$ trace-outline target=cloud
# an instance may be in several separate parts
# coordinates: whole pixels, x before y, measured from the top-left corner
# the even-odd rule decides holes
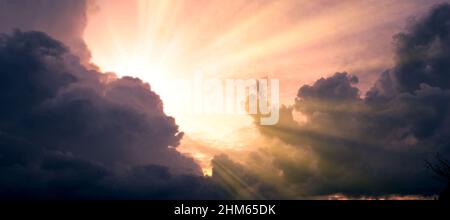
[[[280,109],[280,123],[276,126],[259,127],[262,134],[282,141],[255,153],[249,163],[264,164],[257,170],[234,162],[226,156],[217,156],[213,161],[213,178],[202,177],[198,165],[190,158],[175,151],[183,135],[178,129],[174,119],[164,114],[162,102],[149,85],[136,78],[127,77],[121,78],[85,68],[91,56],[82,39],[89,1],[77,0],[58,1],[34,0],[0,0],[0,31],[9,33],[0,37],[0,153],[0,194],[2,198],[62,199],[187,199],[228,198],[229,194],[237,198],[303,198],[341,193],[351,196],[383,196],[387,194],[405,195],[416,194],[428,195],[437,193],[442,185],[435,181],[423,162],[427,156],[436,152],[449,157],[449,136],[450,132],[449,105],[450,86],[448,73],[450,6],[446,4],[438,6],[427,16],[410,24],[408,31],[395,37],[396,65],[382,74],[369,92],[363,96],[357,87],[358,78],[343,71],[300,88],[294,106]],[[293,113],[299,112],[308,119],[300,124],[294,120]],[[47,32],[12,32],[15,28]]]
[[[351,85],[358,83],[358,78],[355,76],[351,76],[346,73],[336,73],[335,75],[329,78],[325,79],[323,78],[315,82],[314,86],[305,85],[301,87],[298,93],[298,97],[305,99],[314,99],[331,100],[340,101],[351,100],[359,98],[359,90]]]
[[[93,5],[93,1],[89,0],[66,0],[62,1],[46,0],[0,0],[0,32],[5,33],[11,33],[16,29],[20,29],[24,31],[42,31],[69,46],[72,52],[82,59],[82,63],[88,64],[90,57],[90,53],[83,39],[84,30],[87,23],[87,9]]]
[[[291,186],[296,187],[299,194],[308,195],[323,195],[341,193],[353,196],[380,196],[388,194],[407,195],[430,195],[438,193],[443,187],[441,183],[432,178],[433,174],[426,168],[424,160],[438,152],[446,157],[450,157],[450,101],[450,65],[448,61],[450,57],[450,5],[444,4],[435,7],[427,16],[411,23],[406,31],[395,36],[396,65],[382,74],[378,80],[364,97],[356,86],[358,79],[347,73],[337,73],[330,77],[320,79],[312,85],[302,86],[299,90],[294,108],[285,108],[284,113],[280,113],[281,121],[277,126],[259,127],[261,132],[267,136],[280,138],[284,143],[294,146],[292,154],[296,151],[306,152],[311,159],[307,161],[288,161],[283,156],[271,154],[275,166],[283,171],[283,176]],[[308,120],[302,123],[294,121],[292,114],[297,111],[304,115]]]
[[[445,89],[450,89],[450,78],[447,73],[450,71],[450,64],[447,62],[450,57],[450,39],[449,35],[450,5],[444,4],[434,8],[433,12],[426,17],[419,21],[411,22],[408,32],[402,33],[395,36],[396,66],[391,70],[385,73],[367,95],[369,100],[404,92],[412,93],[421,89],[421,84],[426,84],[430,86]]]
[[[152,91],[149,85],[136,78],[118,78],[111,74],[106,74],[86,69],[75,55],[71,54],[66,46],[41,32],[25,32],[17,31],[11,34],[0,35],[0,102],[2,106],[0,110],[0,194],[2,198],[61,199],[99,199],[106,198],[115,199],[220,198],[222,194],[218,187],[209,179],[201,176],[200,168],[192,159],[181,154],[175,149],[183,135],[178,129],[174,119],[165,115],[161,99]]]
[[[278,188],[277,185],[266,181],[254,170],[245,165],[237,163],[224,154],[216,155],[212,161],[213,171],[212,180],[224,190],[228,198],[233,199],[249,199],[253,200],[258,199],[284,199],[288,198],[283,191]],[[262,159],[255,153],[253,159]]]

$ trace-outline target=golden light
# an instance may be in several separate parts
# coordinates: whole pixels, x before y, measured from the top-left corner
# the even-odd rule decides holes
[[[210,174],[210,161],[215,154],[222,153],[233,154],[238,158],[242,158],[243,152],[250,151],[260,141],[249,117],[243,116],[230,117],[226,116],[207,117],[183,114],[179,107],[180,99],[178,90],[172,83],[175,78],[191,78],[196,71],[205,69],[210,76],[220,78],[234,77],[244,79],[264,76],[275,77],[281,80],[281,99],[283,103],[291,104],[300,85],[304,83],[309,83],[321,76],[343,70],[359,72],[363,68],[378,71],[390,65],[390,56],[378,56],[391,48],[389,39],[398,25],[389,23],[388,19],[401,20],[416,12],[412,4],[400,4],[394,1],[382,6],[375,1],[337,1],[324,7],[320,1],[299,0],[273,1],[268,0],[254,1],[232,0],[228,1],[216,0],[197,0],[193,1],[177,0],[96,0],[99,10],[92,11],[89,15],[85,39],[92,53],[92,62],[99,66],[101,70],[115,72],[121,76],[128,75],[140,78],[150,83],[152,89],[160,95],[165,105],[165,111],[176,118],[177,122],[186,135],[179,150],[190,154],[199,161],[205,173]],[[382,32],[372,33],[377,27],[381,27]],[[357,57],[362,61],[348,62]],[[402,8],[405,13],[396,13]],[[360,40],[371,41],[362,44]],[[359,38],[351,37],[358,34]],[[385,10],[378,10],[381,6]]]

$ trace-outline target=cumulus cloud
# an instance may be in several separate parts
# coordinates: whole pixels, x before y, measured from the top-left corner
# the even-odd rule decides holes
[[[424,160],[438,152],[445,157],[450,157],[450,101],[450,49],[450,5],[444,4],[435,7],[428,15],[411,23],[406,31],[395,36],[396,63],[394,67],[381,74],[379,79],[364,97],[357,87],[358,79],[347,73],[337,73],[327,78],[320,79],[312,85],[302,86],[299,90],[294,108],[284,108],[284,113],[280,113],[281,121],[277,126],[260,127],[260,131],[267,136],[276,137],[295,147],[293,151],[304,151],[311,157],[310,161],[285,162],[281,156],[274,156],[274,165],[283,171],[284,178],[300,192],[312,195],[323,195],[341,193],[354,196],[362,195],[411,194],[430,195],[438,193],[443,187],[441,183],[432,178],[433,174],[426,168]],[[307,118],[306,122],[298,123],[294,121],[292,115],[296,110]]]
[[[115,75],[96,72],[89,63],[90,53],[82,37],[87,21],[86,13],[94,1],[86,0],[0,0],[0,32],[5,33],[0,36],[0,101],[2,105],[0,112],[0,195],[4,198],[58,199],[129,199],[220,198],[223,194],[211,180],[201,176],[201,170],[193,160],[177,152],[176,148],[183,135],[178,129],[174,118],[165,115],[162,102],[158,95],[152,91],[150,85],[136,78],[126,77],[118,79]]]
[[[0,0],[0,31],[9,33],[0,37],[0,162],[0,194],[2,198],[61,199],[185,199],[224,198],[231,195],[235,198],[306,198],[319,195],[342,194],[353,196],[383,196],[387,194],[417,194],[428,195],[437,193],[442,186],[433,179],[424,162],[427,156],[437,152],[449,157],[450,111],[449,40],[450,6],[446,4],[435,8],[428,16],[412,23],[406,32],[395,36],[396,65],[382,74],[379,79],[364,96],[357,87],[358,78],[343,71],[300,88],[294,106],[280,108],[280,123],[276,126],[258,127],[262,134],[285,142],[280,146],[270,146],[251,157],[257,165],[266,160],[272,167],[264,165],[258,170],[234,162],[226,156],[217,156],[213,161],[213,178],[202,177],[198,165],[190,158],[178,153],[175,149],[183,135],[178,129],[174,119],[164,114],[162,101],[149,85],[136,78],[127,77],[121,78],[85,68],[89,58],[89,52],[82,39],[88,2],[83,0],[52,1],[44,0]],[[307,118],[306,122],[295,122],[293,115],[297,111]],[[43,31],[49,33],[14,31],[16,29]],[[261,172],[269,173],[262,177]]]
[[[66,0],[62,1],[46,0],[0,0],[0,32],[5,33],[11,33],[16,29],[20,29],[24,31],[41,31],[60,41],[69,46],[72,52],[82,59],[82,63],[87,64],[90,58],[90,53],[82,37],[87,21],[87,12],[89,7],[93,5],[93,1],[89,0]]]
[[[0,38],[0,102],[3,106],[0,110],[0,195],[4,198],[91,198],[95,199],[108,198],[118,199],[189,198],[219,198],[222,194],[210,180],[201,176],[201,171],[193,160],[179,153],[175,149],[183,135],[178,129],[174,119],[165,115],[161,98],[151,90],[149,85],[136,78],[117,78],[111,74],[105,74],[86,69],[74,55],[61,43],[40,32],[23,32],[17,31],[9,35],[3,34]]]
[[[306,85],[300,88],[298,92],[298,97],[309,99],[313,99],[332,100],[341,101],[357,99],[359,96],[359,90],[351,85],[358,83],[358,78],[354,76],[351,76],[346,73],[336,73],[335,75],[327,79],[323,78],[315,82],[313,86]]]

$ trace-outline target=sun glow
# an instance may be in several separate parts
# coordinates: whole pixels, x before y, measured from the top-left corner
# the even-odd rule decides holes
[[[267,76],[280,79],[281,103],[292,104],[298,88],[303,83],[309,83],[323,75],[344,69],[356,73],[362,69],[381,71],[392,62],[389,56],[378,56],[391,48],[390,39],[392,34],[398,27],[378,18],[387,18],[401,20],[416,12],[412,5],[406,4],[394,6],[397,2],[383,3],[384,10],[378,10],[381,6],[375,1],[359,1],[337,2],[323,7],[321,1],[298,0],[274,1],[267,0],[255,1],[231,0],[226,2],[219,0],[198,0],[194,1],[172,0],[114,0],[96,0],[89,16],[85,39],[92,53],[92,62],[100,67],[102,71],[114,72],[121,76],[128,75],[140,78],[150,83],[152,89],[160,95],[164,103],[166,112],[175,117],[181,130],[187,133],[179,150],[190,154],[197,159],[206,173],[210,173],[210,161],[213,156],[219,153],[242,155],[242,151],[251,151],[255,139],[249,142],[248,137],[257,134],[253,127],[251,118],[246,116],[227,117],[210,117],[185,115],[180,106],[179,90],[173,84],[173,79],[190,78],[198,71],[203,71],[216,78],[258,78]],[[372,30],[383,25],[382,31],[374,34]],[[398,13],[398,7],[402,7],[405,14]],[[372,43],[360,43],[361,39]],[[360,78],[363,86],[365,78]],[[357,39],[351,36],[361,36]]]
[[[99,0],[100,9],[89,16],[89,23],[84,37],[92,52],[92,62],[99,66],[102,71],[115,73],[121,76],[128,75],[140,78],[150,83],[152,89],[160,95],[165,105],[165,111],[176,118],[181,130],[186,133],[179,150],[192,156],[198,160],[206,175],[211,175],[210,161],[214,155],[222,153],[241,153],[246,150],[245,143],[249,140],[242,135],[243,131],[252,127],[252,119],[246,115],[236,116],[217,116],[189,115],[180,110],[179,90],[172,85],[173,79],[182,77],[189,78],[198,70],[206,70],[215,77],[232,76],[223,65],[219,64],[220,60],[227,55],[223,51],[231,43],[236,43],[236,39],[241,38],[240,33],[241,26],[230,30],[222,36],[207,36],[213,34],[222,32],[208,30],[216,23],[210,23],[206,20],[199,21],[195,24],[189,20],[189,5],[181,1],[147,1],[142,0],[134,2],[124,1],[117,1],[113,4],[104,4]],[[220,2],[208,3],[205,12],[211,17],[224,6]],[[248,21],[245,26],[254,24],[267,15],[272,9],[265,7],[262,11]],[[235,9],[245,6],[246,10],[258,8],[257,4],[250,4],[241,1],[231,4],[229,9]],[[205,38],[210,38],[208,45],[198,37],[206,32]],[[212,50],[221,56],[213,55]],[[228,28],[234,27],[228,23]],[[223,14],[224,18],[230,15]]]

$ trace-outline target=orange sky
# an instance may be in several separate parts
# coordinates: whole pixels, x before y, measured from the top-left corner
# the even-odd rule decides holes
[[[392,36],[403,29],[412,15],[420,15],[438,1],[420,0],[400,1],[356,0],[336,1],[286,0],[280,1],[258,0],[249,1],[237,0],[197,0],[193,1],[177,0],[96,0],[91,8],[85,33],[85,39],[92,53],[92,61],[104,71],[113,71],[120,75],[129,75],[139,77],[149,82],[154,90],[159,93],[167,106],[179,102],[176,88],[171,88],[170,79],[192,77],[195,72],[200,70],[214,77],[254,78],[267,76],[280,79],[281,99],[284,104],[292,104],[298,89],[302,84],[311,83],[320,77],[330,75],[338,71],[347,71],[360,77],[360,86],[363,91],[372,83],[379,73],[392,65]],[[187,133],[180,150],[192,154],[206,171],[209,161],[216,153],[228,153],[238,157],[267,141],[257,135],[251,124],[251,119],[245,116],[204,118],[174,113],[173,109],[166,109],[170,115],[174,115],[182,130]]]

